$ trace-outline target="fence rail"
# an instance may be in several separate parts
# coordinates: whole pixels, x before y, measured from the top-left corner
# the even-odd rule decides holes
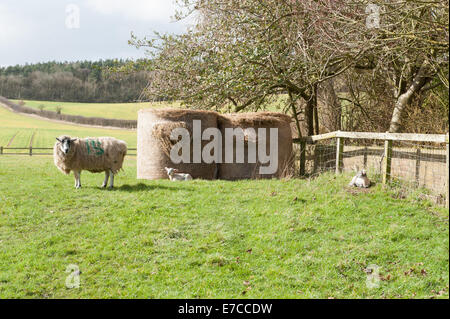
[[[293,139],[293,143],[300,145],[300,154],[299,169],[300,175],[305,175],[306,153],[306,144],[314,144],[319,141],[331,139],[336,139],[336,151],[335,168],[336,174],[342,173],[344,148],[344,139],[384,140],[384,148],[382,168],[383,168],[382,177],[383,184],[389,183],[391,176],[391,167],[393,152],[392,141],[404,141],[446,144],[445,156],[446,158],[446,206],[449,207],[449,185],[449,164],[450,160],[449,149],[449,134],[426,134],[404,133],[391,133],[353,132],[338,131],[329,133]],[[34,152],[38,150],[43,151],[52,151],[52,148],[26,147],[28,148],[8,147],[0,146],[0,155],[52,155],[52,152]],[[129,148],[128,151],[135,151],[135,153],[126,154],[130,156],[136,156],[137,148]],[[9,150],[24,150],[27,152],[15,153],[6,152]]]
[[[336,131],[333,132],[317,135],[294,139],[293,142],[298,143],[305,142],[310,144],[322,140],[334,138],[341,138],[364,139],[384,140],[401,141],[429,142],[442,143],[448,143],[449,139],[449,134],[426,134],[404,133],[390,133],[388,132],[384,133],[362,132],[356,132]]]
[[[383,184],[389,183],[391,176],[391,167],[393,152],[392,141],[427,142],[435,143],[446,144],[446,192],[446,207],[449,208],[449,157],[449,134],[426,134],[404,133],[392,133],[354,132],[336,131],[334,132],[294,139],[293,142],[300,145],[300,159],[299,166],[300,175],[305,175],[306,155],[306,144],[314,144],[319,141],[330,139],[336,139],[336,149],[335,170],[337,175],[342,171],[344,147],[344,139],[383,140],[384,144],[383,165],[382,180]]]
[[[53,155],[53,148],[31,147],[6,147],[0,146],[0,155],[27,155],[31,156],[44,155]],[[135,148],[128,148],[128,151],[134,151],[134,153],[127,153],[128,156],[134,156],[138,155],[136,153],[137,149]],[[9,150],[24,150],[27,152],[5,152]],[[35,152],[36,150],[47,151],[52,151],[50,152]]]

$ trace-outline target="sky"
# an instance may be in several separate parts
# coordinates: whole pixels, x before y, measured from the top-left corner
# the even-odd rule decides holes
[[[173,0],[29,0],[0,0],[0,66],[52,61],[94,60],[112,58],[139,58],[145,56],[145,50],[133,47],[128,44],[132,32],[140,38],[152,36],[154,31],[162,33],[181,33],[190,25],[190,21],[174,22],[173,16],[177,7]]]

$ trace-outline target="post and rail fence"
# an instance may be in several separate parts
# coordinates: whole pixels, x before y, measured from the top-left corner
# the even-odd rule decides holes
[[[440,144],[446,144],[442,151],[445,152],[445,157],[439,154],[439,157],[443,157],[442,164],[445,160],[445,174],[441,168],[441,173],[445,175],[445,186],[440,188],[445,190],[445,195],[446,207],[449,208],[449,134],[426,134],[404,133],[388,133],[356,132],[337,131],[328,133],[300,138],[293,139],[294,144],[298,144],[300,149],[299,164],[299,171],[300,175],[305,175],[306,155],[306,149],[307,145],[313,145],[320,141],[336,139],[335,152],[335,160],[334,164],[336,174],[341,173],[343,169],[344,147],[344,140],[348,139],[357,140],[372,140],[384,142],[384,150],[382,150],[382,162],[381,169],[382,177],[381,179],[383,184],[388,184],[391,180],[392,174],[393,142],[403,142],[426,143],[431,144],[435,143]],[[421,155],[420,148],[417,148],[417,154]],[[416,160],[420,161],[419,155],[415,157]]]
[[[31,147],[6,147],[0,146],[0,155],[27,155],[31,156],[44,155],[53,155],[53,148]],[[137,149],[135,148],[128,148],[128,151],[132,151],[132,153],[127,153],[127,156],[134,156],[138,155],[136,153]],[[17,152],[21,150],[26,152]],[[10,150],[13,151],[17,151],[15,152],[9,152]],[[48,151],[46,152],[38,152],[40,151]]]
[[[449,134],[426,134],[404,133],[388,133],[356,132],[336,131],[323,134],[293,139],[293,143],[298,145],[300,149],[299,164],[299,175],[304,176],[306,172],[305,166],[306,162],[306,151],[307,145],[313,145],[321,141],[336,139],[335,160],[334,166],[336,174],[343,172],[344,154],[345,139],[368,140],[373,140],[384,141],[384,148],[382,158],[382,183],[387,184],[391,181],[391,176],[393,149],[393,141],[403,141],[429,143],[445,144],[445,170],[446,206],[449,207]],[[21,148],[0,146],[0,155],[27,155],[31,156],[40,155],[52,155],[53,148],[29,147]],[[136,156],[137,148],[130,148],[127,150],[135,152],[127,154],[130,156]],[[23,150],[26,152],[8,152],[12,150],[17,151]],[[417,154],[420,154],[420,149],[417,149]]]

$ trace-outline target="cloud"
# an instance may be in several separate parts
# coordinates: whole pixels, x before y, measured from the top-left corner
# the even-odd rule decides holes
[[[177,7],[172,0],[64,0],[45,0],[41,1],[29,0],[0,0],[0,66],[41,62],[54,60],[58,61],[93,60],[112,58],[137,58],[144,57],[144,49],[139,50],[127,44],[132,30],[139,38],[153,35],[153,31],[158,31],[162,33],[181,33],[185,31],[187,26],[187,21],[170,23]],[[68,16],[66,9],[67,3],[72,3],[78,6],[80,10],[80,28],[68,28],[66,23]]]
[[[176,7],[173,0],[86,0],[85,3],[87,7],[103,15],[121,15],[129,19],[134,19],[146,21],[156,21],[166,23],[173,21],[172,17],[175,13]]]
[[[29,28],[29,24],[13,12],[9,10],[7,6],[0,4],[0,43],[4,44],[9,43],[16,41],[26,34],[26,33]]]

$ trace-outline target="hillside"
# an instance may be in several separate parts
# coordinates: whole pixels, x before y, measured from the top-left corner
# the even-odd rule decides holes
[[[19,147],[29,147],[32,136],[32,147],[52,147],[57,136],[64,134],[81,137],[90,136],[112,136],[123,140],[127,142],[130,148],[136,148],[136,132],[131,130],[109,129],[94,128],[82,126],[59,123],[53,121],[40,119],[25,115],[14,113],[0,106],[0,146]]]
[[[147,102],[135,103],[92,103],[70,102],[41,101],[29,100],[23,100],[25,106],[37,109],[41,109],[52,111],[57,111],[58,108],[61,108],[61,113],[65,114],[78,115],[89,117],[99,117],[115,119],[137,120],[137,112],[139,109],[152,107],[156,108],[167,107],[179,107],[179,103],[154,102],[154,103]],[[15,103],[19,103],[21,100],[10,100]]]

